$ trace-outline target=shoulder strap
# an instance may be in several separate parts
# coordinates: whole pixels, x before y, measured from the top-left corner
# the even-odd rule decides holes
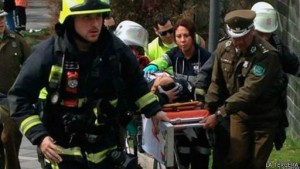
[[[52,65],[49,77],[47,89],[47,97],[46,95],[47,100],[50,99],[51,103],[55,104],[58,103],[59,99],[60,99],[59,94],[60,87],[63,74],[64,56],[65,55],[61,52],[56,52],[56,56],[57,60],[56,64]]]
[[[281,42],[278,36],[279,35],[275,35],[275,34],[271,36],[275,44],[276,49],[278,50],[281,55],[283,51]]]

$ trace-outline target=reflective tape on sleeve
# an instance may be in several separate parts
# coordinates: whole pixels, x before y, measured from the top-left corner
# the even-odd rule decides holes
[[[206,94],[204,93],[206,93],[204,89],[196,88],[196,90],[195,91],[197,95],[202,95],[202,96]]]
[[[23,134],[26,134],[27,131],[34,126],[39,125],[37,124],[42,124],[42,122],[39,117],[38,115],[32,115],[34,116],[30,116],[24,120],[21,124],[20,129]]]
[[[150,104],[153,102],[158,100],[157,97],[152,93],[151,92],[147,93],[147,94],[143,96],[134,103],[137,105],[139,109],[141,109]]]

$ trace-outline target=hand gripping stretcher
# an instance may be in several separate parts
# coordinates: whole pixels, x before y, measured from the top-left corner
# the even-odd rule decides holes
[[[143,118],[143,149],[149,154],[153,156],[154,162],[153,169],[161,168],[161,164],[165,165],[166,168],[173,168],[175,163],[179,163],[177,156],[176,148],[174,142],[174,135],[181,133],[184,129],[193,128],[198,128],[204,125],[199,121],[210,114],[207,110],[201,109],[203,103],[196,101],[192,101],[190,102],[167,104],[163,106],[163,111],[167,112],[167,115],[171,122],[162,122],[160,126],[160,132],[156,137],[152,133],[152,129],[151,120]]]

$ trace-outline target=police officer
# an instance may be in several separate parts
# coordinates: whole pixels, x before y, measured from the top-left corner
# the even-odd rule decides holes
[[[202,85],[203,84],[209,84],[210,76],[202,77],[200,73],[202,65],[204,65],[211,55],[208,51],[202,48],[197,44],[195,39],[196,35],[196,31],[194,23],[190,20],[185,18],[182,18],[175,23],[173,35],[177,46],[173,48],[167,52],[159,58],[151,62],[144,70],[146,72],[151,72],[162,71],[170,66],[174,66],[173,67],[174,76],[179,79],[187,81],[191,84],[190,90],[196,91],[195,92],[194,96],[185,101],[193,100],[204,101],[204,95],[208,86]],[[192,169],[204,168],[208,168],[208,164],[210,152],[210,147],[206,138],[205,131],[201,129],[197,130],[198,134],[197,138],[189,138],[184,135],[176,137],[175,140],[177,141],[180,164],[186,168],[190,165]],[[202,83],[202,81],[206,81],[209,83]]]
[[[161,119],[168,120],[162,111],[156,98],[149,90],[143,76],[143,72],[138,68],[138,64],[134,56],[128,47],[105,28],[103,21],[110,11],[109,1],[103,0],[63,0],[55,35],[37,45],[35,49],[28,59],[17,79],[9,92],[8,96],[13,119],[16,121],[21,131],[34,145],[38,145],[45,158],[46,168],[76,169],[103,168],[127,167],[135,164],[134,160],[126,155],[119,145],[119,117],[129,109],[135,110],[139,109],[147,117],[151,117],[154,125],[154,131],[158,132],[158,124]],[[45,86],[47,95],[42,116],[38,113],[33,105],[38,101],[39,92]]]
[[[228,34],[231,38],[220,43],[215,52],[215,59],[212,76],[212,82],[205,98],[206,106],[212,114],[202,121],[205,123],[205,128],[213,128],[226,117],[230,117],[230,146],[225,168],[232,169],[242,169],[240,168],[259,169],[266,168],[266,163],[273,147],[275,128],[278,122],[281,113],[280,108],[280,92],[284,89],[283,78],[283,72],[280,64],[277,50],[268,43],[255,35],[254,31],[253,20],[255,17],[255,12],[250,10],[235,10],[225,15],[225,22]]]
[[[1,139],[3,147],[0,152],[4,151],[4,154],[1,153],[1,157],[5,162],[5,169],[20,169],[19,159],[18,157],[20,145],[21,145],[22,135],[18,129],[17,125],[14,122],[9,116],[10,115],[8,105],[7,97],[7,93],[9,89],[13,84],[20,70],[20,67],[29,55],[31,51],[30,46],[26,42],[24,38],[17,34],[7,29],[6,22],[6,18],[5,18],[8,14],[4,10],[0,8],[0,71],[0,111],[1,133]]]
[[[272,5],[266,2],[257,2],[252,6],[251,10],[256,11],[256,16],[254,20],[254,24],[256,33],[262,38],[267,41],[277,49],[280,55],[280,62],[284,71],[286,73],[286,89],[288,84],[288,79],[287,74],[296,75],[299,69],[299,61],[298,57],[295,53],[291,52],[289,48],[285,45],[283,43],[279,37],[275,32],[279,25],[277,12]],[[274,143],[276,150],[280,150],[281,149],[286,138],[286,133],[285,129],[289,124],[286,116],[287,104],[287,90],[284,90],[282,94],[282,117],[278,126],[276,132]]]

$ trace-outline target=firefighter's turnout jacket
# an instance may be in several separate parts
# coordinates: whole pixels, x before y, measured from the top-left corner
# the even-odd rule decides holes
[[[25,64],[16,81],[9,93],[10,106],[12,113],[12,117],[18,124],[22,133],[30,140],[32,144],[37,145],[41,142],[44,137],[49,135],[54,138],[57,144],[65,148],[78,147],[87,151],[87,158],[89,162],[98,163],[104,159],[108,149],[115,148],[117,135],[113,129],[112,125],[118,125],[118,121],[112,121],[115,115],[121,112],[126,111],[127,107],[135,110],[137,109],[144,113],[146,117],[150,117],[160,110],[160,107],[156,97],[150,92],[146,82],[135,58],[128,47],[112,34],[107,31],[102,30],[100,37],[102,39],[93,45],[91,52],[81,52],[75,47],[74,43],[68,40],[67,35],[61,36],[54,36],[37,45]],[[48,94],[42,117],[36,110],[34,104],[37,103],[40,91],[45,86]],[[73,115],[86,115],[82,117],[88,122],[92,122],[87,124],[80,122],[72,124]],[[62,75],[59,85],[49,83],[53,77],[57,77],[60,72]],[[96,136],[97,146],[82,146],[92,144],[88,136]],[[77,79],[72,81],[67,78],[72,75]],[[59,71],[59,66],[58,62],[62,63],[63,70]],[[76,151],[71,153],[76,156]],[[70,124],[75,126],[70,128]]]

